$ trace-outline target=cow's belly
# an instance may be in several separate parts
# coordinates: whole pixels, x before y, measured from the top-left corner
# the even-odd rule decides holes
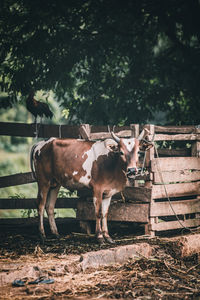
[[[62,180],[61,183],[62,186],[72,191],[81,189],[85,187],[85,185],[72,179],[68,180],[70,179],[66,180]]]

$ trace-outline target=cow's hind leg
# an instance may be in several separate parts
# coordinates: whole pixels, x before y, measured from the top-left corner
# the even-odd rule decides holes
[[[111,200],[111,197],[104,197],[104,199],[102,201],[102,229],[103,235],[105,239],[108,243],[114,243],[114,242],[109,235],[108,230],[107,221],[107,217],[110,204]]]
[[[101,226],[102,212],[102,192],[98,191],[94,191],[93,196],[93,201],[95,209],[96,223],[96,231],[95,229],[97,239],[100,244],[104,244],[104,239]]]
[[[44,210],[46,202],[47,196],[49,189],[49,185],[46,185],[42,187],[38,187],[38,191],[37,204],[39,220],[39,231],[42,241],[44,241],[46,237],[45,233],[43,220],[44,216]]]
[[[46,211],[48,216],[50,228],[53,235],[56,235],[54,236],[59,237],[59,235],[55,221],[54,212],[55,205],[57,198],[58,193],[60,188],[60,185],[59,185],[54,188],[50,188],[49,191],[47,198],[46,205]]]

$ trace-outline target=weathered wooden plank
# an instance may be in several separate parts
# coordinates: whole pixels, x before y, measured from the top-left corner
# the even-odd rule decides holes
[[[117,126],[113,125],[115,126],[110,125],[104,126],[106,125],[92,125],[91,128],[91,133],[96,133],[105,132],[109,133],[109,131],[114,131],[117,135],[118,133],[118,132],[126,130],[130,130],[130,126]]]
[[[37,136],[43,138],[57,137],[68,138],[78,138],[79,136],[79,126],[64,125],[44,124],[37,124],[37,132],[38,130]],[[12,136],[29,137],[36,137],[36,125],[34,124],[16,123],[0,122],[0,135]]]
[[[149,204],[147,203],[116,203],[112,204],[112,202],[109,209],[108,217],[108,221],[119,221],[132,222],[136,222],[147,223],[149,219]],[[82,201],[78,201],[77,206],[77,218],[80,220],[95,220],[95,211],[94,206],[92,202]]]
[[[79,129],[80,133],[80,134],[83,139],[90,140],[90,133],[91,129],[89,124],[81,124]]]
[[[200,134],[190,133],[192,134],[178,134],[174,135],[160,134],[156,134],[154,137],[154,141],[193,141],[200,140]],[[149,139],[150,141],[153,140],[153,135],[149,135]]]
[[[179,170],[177,171],[172,171],[166,172],[166,171],[161,173],[161,174],[158,172],[154,172],[153,175],[153,183],[156,184],[163,184],[163,182],[167,184],[170,183],[187,182],[196,181],[200,180],[200,171],[198,170],[192,170],[194,171],[186,170]]]
[[[132,136],[136,138],[138,137],[140,132],[139,131],[139,124],[130,124],[130,128],[132,132]]]
[[[169,149],[167,148],[163,149],[159,149],[158,147],[158,155],[161,156],[167,156],[178,157],[176,156],[180,157],[184,157],[191,156],[191,149]]]
[[[130,200],[135,201],[150,202],[151,198],[151,194],[152,190],[148,188],[141,187],[137,187],[131,186],[132,187],[127,187],[122,191],[123,195],[123,196],[127,201]],[[91,190],[87,188],[84,188],[78,191],[78,196],[82,198],[88,198],[92,197],[92,192]],[[117,194],[113,195],[112,199],[122,199],[122,197],[121,193],[115,193]]]
[[[122,192],[125,199],[126,200],[139,201],[146,202],[150,202],[151,198],[151,194],[152,190],[150,188],[140,187],[126,187]],[[113,195],[113,199],[122,199],[121,193],[116,193],[118,194]]]
[[[168,171],[187,170],[200,170],[200,158],[194,157],[173,157],[169,158],[154,158],[151,162],[151,170],[152,172],[163,171],[161,172]]]
[[[35,209],[37,208],[36,203],[36,199],[34,198],[27,199],[15,198],[10,198],[6,199],[0,198],[0,209]],[[57,208],[76,208],[78,198],[58,198],[55,206]]]
[[[155,151],[154,147],[152,147],[148,150],[150,151],[147,151],[146,155],[145,166],[148,167],[149,167],[151,161],[154,157]],[[154,130],[154,125],[145,125],[144,128],[146,128],[152,137],[153,136],[154,136],[155,131]],[[150,140],[152,140],[151,138]]]
[[[155,132],[158,133],[182,133],[187,134],[192,133],[196,133],[196,129],[198,129],[194,126],[159,126],[155,125]]]
[[[183,183],[171,184],[163,185],[153,185],[152,188],[152,199],[167,198],[167,195],[170,197],[178,197],[194,195],[199,195],[200,193],[200,183],[199,181],[197,182]],[[165,190],[166,187],[166,192]],[[167,190],[167,194],[166,193]]]
[[[104,139],[111,138],[111,134],[108,132],[100,132],[98,133],[91,133],[90,135],[90,139],[93,140]],[[122,138],[123,137],[127,138],[130,137],[131,137],[132,131],[130,130],[125,130],[117,132],[117,136]]]
[[[0,188],[19,185],[25,184],[32,183],[36,181],[33,176],[32,172],[29,172],[25,173],[21,173],[5,176],[0,177]]]
[[[151,230],[156,231],[161,231],[177,229],[184,228],[184,227],[189,228],[196,227],[200,226],[200,219],[190,219],[183,221],[181,219],[180,223],[177,221],[173,221],[165,222],[155,223],[151,224]]]
[[[197,199],[193,199],[195,200],[187,200],[171,201],[169,204],[169,201],[163,202],[158,202],[152,201],[150,209],[150,217],[169,216],[175,215],[174,214],[174,210],[177,215],[179,215],[188,214],[200,212],[200,201]],[[170,204],[171,202],[171,206]],[[172,209],[171,207],[172,205]]]
[[[192,151],[192,156],[200,157],[200,141],[197,141],[193,143],[192,146],[192,150],[191,153]]]

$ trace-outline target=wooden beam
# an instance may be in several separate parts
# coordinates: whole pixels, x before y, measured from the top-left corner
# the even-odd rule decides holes
[[[152,190],[150,188],[140,187],[126,187],[122,192],[124,197],[126,201],[129,200],[133,201],[150,202],[151,198],[151,194]],[[122,199],[122,197],[121,193],[116,193],[118,194],[113,195],[113,199]]]
[[[104,139],[111,138],[111,134],[108,132],[100,132],[96,133],[92,133],[90,134],[90,138],[91,140],[95,140]],[[130,130],[122,130],[118,132],[117,131],[117,136],[122,138],[126,138],[131,137],[132,131]]]
[[[145,202],[149,202],[151,198],[152,189],[141,187],[136,187],[130,186],[132,187],[127,187],[122,191],[124,199],[127,200],[138,201]],[[92,190],[87,188],[84,188],[78,191],[78,196],[81,198],[91,198],[92,196]],[[116,200],[122,199],[122,197],[121,193],[116,193],[118,194],[113,195],[112,199],[118,199]]]
[[[197,128],[194,126],[159,126],[155,125],[155,132],[158,133],[182,133],[184,134],[195,133],[197,132]]]
[[[27,199],[15,198],[7,198],[9,199],[0,198],[0,209],[35,209],[37,208],[36,203],[36,198]],[[58,198],[55,206],[57,208],[76,208],[78,198]]]
[[[151,230],[156,231],[161,231],[177,229],[184,228],[183,226],[185,226],[187,228],[197,227],[200,226],[200,219],[190,219],[183,221],[181,219],[180,223],[177,221],[173,221],[165,222],[155,223],[151,224]]]
[[[200,170],[200,158],[194,157],[173,157],[169,158],[154,158],[151,162],[151,171],[154,172],[163,171],[161,172],[168,171],[187,170]]]
[[[132,136],[136,138],[138,137],[140,132],[139,131],[139,124],[130,124],[130,128],[132,132]]]
[[[79,136],[79,126],[63,125],[57,125],[49,124],[51,125],[43,124],[37,124],[37,129],[38,131],[37,136],[43,138],[57,137],[68,138],[78,138]],[[34,124],[16,123],[0,122],[0,135],[12,136],[29,137],[36,137],[36,125]]]
[[[154,138],[154,142],[155,141],[193,141],[200,140],[200,134],[190,133],[192,134],[178,134],[174,135],[162,134],[156,134]],[[149,135],[149,140],[151,141],[153,138],[153,136],[151,135]]]
[[[113,132],[117,134],[121,131],[125,131],[130,130],[130,126],[112,126],[92,125],[91,128],[91,133],[97,133],[102,132],[109,133],[109,129],[110,127],[110,131],[115,131]]]
[[[200,181],[196,182],[184,183],[171,184],[166,184],[164,189],[164,185],[153,185],[152,188],[152,199],[167,198],[167,195],[170,197],[179,197],[186,196],[199,195],[200,193]],[[167,191],[167,193],[166,195],[165,187]]]
[[[108,218],[109,221],[117,221],[132,222],[136,222],[147,223],[149,220],[149,204],[147,203],[116,203],[112,204],[111,202],[111,205],[109,209]],[[95,220],[95,211],[94,206],[92,202],[82,201],[78,201],[77,208],[77,219],[82,220]]]
[[[152,159],[153,159],[155,154],[155,150],[154,147],[152,147],[147,151],[146,156],[145,166],[148,167],[150,166],[150,163]],[[148,140],[152,141],[154,136],[154,125],[146,125],[145,124],[144,129],[146,128],[150,134],[151,136],[152,137]],[[148,137],[149,139],[149,136]]]
[[[192,148],[192,156],[200,157],[200,141],[197,141],[193,143]]]
[[[169,201],[163,202],[158,202],[152,201],[150,209],[150,217],[169,216],[173,216],[174,214],[174,210],[177,215],[189,214],[194,213],[199,213],[200,211],[200,202],[198,199],[194,199],[192,200],[187,200],[171,201],[169,204]],[[170,204],[171,202],[171,206]],[[171,207],[172,205],[172,209]]]
[[[176,171],[168,171],[170,172],[165,171],[160,174],[160,172],[154,172],[153,175],[153,183],[156,184],[163,184],[163,182],[166,184],[170,183],[187,182],[196,181],[200,180],[200,171],[198,170],[192,170],[194,171],[186,170],[180,170]]]
[[[21,173],[5,176],[0,177],[0,188],[2,188],[6,187],[19,185],[31,183],[36,182],[36,181],[33,176],[32,172],[28,172],[26,173]]]
[[[90,140],[90,131],[91,133],[90,125],[88,124],[81,124],[79,129],[81,137],[86,140]]]
[[[172,149],[164,148],[166,149],[161,149],[157,148],[159,156],[167,156],[178,157],[176,156],[180,157],[184,157],[191,156],[191,149]]]

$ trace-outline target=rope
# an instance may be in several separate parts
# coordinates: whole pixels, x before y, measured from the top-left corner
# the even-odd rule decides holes
[[[197,228],[193,229],[186,227],[181,221],[174,209],[167,191],[166,184],[164,182],[161,169],[160,164],[158,159],[157,163],[157,167],[161,181],[165,191],[166,197],[167,198],[171,209],[178,222],[181,226],[183,228],[190,231],[193,235],[195,233],[192,231],[195,231],[199,229],[200,227],[199,225]],[[156,154],[157,158],[159,158],[158,151],[156,146],[154,142],[154,141],[152,142],[155,149]]]

